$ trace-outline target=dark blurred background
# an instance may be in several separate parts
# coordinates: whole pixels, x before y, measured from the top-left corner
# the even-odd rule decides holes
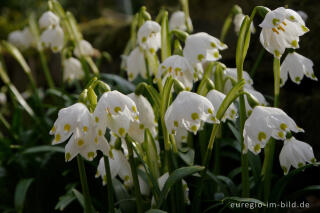
[[[179,0],[95,0],[61,0],[60,2],[66,10],[70,10],[74,14],[83,30],[84,37],[92,43],[98,50],[109,52],[113,59],[112,63],[104,62],[101,72],[108,73],[120,73],[120,56],[129,38],[129,29],[130,16],[138,11],[141,6],[145,4],[154,19],[162,6],[171,12],[180,9]],[[189,4],[191,17],[195,32],[205,31],[214,36],[219,37],[223,23],[233,5],[238,4],[245,14],[250,14],[255,5],[262,5],[274,9],[280,6],[287,6],[292,9],[304,11],[308,16],[306,24],[310,31],[300,39],[300,48],[297,52],[311,59],[314,63],[314,73],[320,80],[320,44],[319,40],[320,30],[320,0],[314,0],[222,0],[190,0]],[[295,137],[309,143],[313,146],[316,157],[320,160],[320,145],[319,140],[320,132],[320,84],[305,77],[299,86],[289,80],[281,90],[280,104],[282,109],[295,120],[297,124],[306,130],[305,134],[300,134]],[[0,0],[0,39],[7,39],[8,33],[14,30],[23,28],[27,23],[26,17],[33,11],[39,17],[47,8],[47,2],[39,0]],[[272,55],[266,52],[254,77],[254,87],[268,97],[273,97],[273,88]],[[257,16],[254,22],[257,32],[252,38],[244,70],[250,71],[254,62],[262,47],[259,41],[260,30],[257,25],[261,22],[261,18]],[[222,62],[229,67],[235,67],[235,50],[237,38],[232,25],[224,42],[230,47],[222,53],[223,57]],[[319,184],[319,173],[317,168],[311,168],[301,175],[299,181],[290,184],[289,190],[300,188],[306,184]],[[21,92],[26,88],[24,76],[19,66],[15,61],[8,58],[9,76]],[[38,83],[44,85],[45,83],[37,58],[27,51],[30,57],[26,56]],[[50,67],[56,81],[61,82],[61,69],[59,55],[50,54]],[[281,173],[277,158],[275,160],[275,168]],[[99,23],[92,21],[102,17],[104,21]],[[273,101],[268,99],[271,104]]]

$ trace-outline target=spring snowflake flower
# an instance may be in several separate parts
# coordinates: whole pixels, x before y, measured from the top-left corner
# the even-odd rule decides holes
[[[315,163],[316,161],[313,151],[312,147],[308,144],[304,142],[298,140],[293,137],[290,138],[285,140],[284,143],[283,147],[280,153],[279,158],[280,163],[285,175],[289,172],[291,166],[295,167],[293,168],[298,168],[303,166],[307,163],[305,162],[311,163]]]
[[[304,130],[298,127],[294,121],[283,111],[277,108],[260,106],[256,106],[247,120],[246,120],[243,134],[244,138],[245,148],[243,151],[246,153],[248,149],[255,154],[260,153],[261,149],[265,146],[269,139],[272,137],[279,140],[285,140],[287,135],[290,131],[297,132],[303,132]]]
[[[299,48],[299,37],[309,31],[300,15],[296,12],[290,9],[286,9],[282,7],[276,9],[267,13],[262,23],[259,25],[262,29],[260,36],[260,41],[264,48],[269,52],[275,56],[279,59],[284,52],[286,48],[295,48],[293,49]]]
[[[74,50],[74,54],[79,58],[82,56],[93,56],[94,54],[94,49],[90,43],[88,41],[84,40],[80,40],[80,41],[77,45]]]
[[[64,60],[63,65],[64,70],[63,75],[63,80],[66,81],[70,82],[76,80],[82,79],[84,76],[84,72],[82,69],[82,68],[81,64],[79,60],[73,57],[71,57],[69,58]]]
[[[144,78],[147,78],[147,73],[145,60],[143,52],[139,47],[137,47],[133,50],[132,50],[128,57],[127,56],[126,62],[128,77],[130,81],[134,80],[139,74]]]
[[[8,41],[19,49],[22,50],[24,50],[30,47],[34,44],[34,38],[28,27],[26,27],[21,31],[19,30],[11,32],[8,36]]]
[[[218,91],[213,89],[214,90],[209,91],[206,97],[212,104],[217,111],[225,98],[226,96],[226,95]],[[227,118],[228,119],[232,121],[235,121],[237,117],[237,110],[234,104],[232,103],[227,110],[221,120],[221,121],[225,122]]]
[[[39,20],[39,27],[42,29],[50,27],[53,27],[59,25],[59,20],[60,20],[58,16],[52,12],[50,11],[46,11],[48,12],[43,13]]]
[[[315,75],[313,71],[313,62],[309,59],[295,52],[291,53],[288,53],[288,54],[282,63],[280,69],[280,76],[281,86],[283,86],[287,80],[289,75],[292,81],[298,84],[300,84],[301,80],[302,80],[304,75],[305,75],[313,80],[318,80]]]
[[[194,34],[193,34],[187,37],[183,51],[183,55],[189,60],[191,64],[195,64],[201,62],[201,63],[207,61],[216,61],[220,59],[221,57],[219,50],[223,50],[227,48],[227,46],[218,39],[206,33],[202,32]]]
[[[187,59],[181,56],[177,55],[173,55],[169,57],[159,66],[159,70],[157,74],[156,78],[161,78],[162,75],[165,83],[165,79],[169,76],[171,76],[181,82],[186,88],[186,90],[191,90],[193,85],[194,75],[194,70],[192,66],[189,63]]]
[[[180,92],[176,98],[168,108],[165,114],[165,120],[166,126],[170,134],[176,134],[177,129],[180,127],[184,128],[196,134],[196,133],[200,127],[201,121],[212,123],[219,123],[219,122],[215,115],[215,110],[213,106],[210,101],[206,98],[195,93],[184,91]]]
[[[151,21],[146,21],[140,28],[138,31],[138,42],[141,48],[145,49],[143,50],[148,50],[152,53],[155,53],[161,46],[161,27],[157,22]]]
[[[120,137],[124,137],[128,131],[130,126],[130,123],[139,119],[138,114],[137,108],[133,100],[127,96],[115,90],[114,91],[106,92],[102,95],[98,102],[94,112],[94,118],[97,125],[99,138],[100,137],[104,136],[107,127],[110,128],[113,133]]]
[[[245,15],[241,13],[239,13],[235,15],[233,21],[234,25],[234,29],[237,34],[240,32],[240,29],[243,21],[245,17]],[[253,22],[252,22],[250,27],[251,33],[255,33],[255,28],[253,24]]]
[[[148,101],[144,96],[140,95],[139,96],[134,93],[132,93],[127,96],[130,98],[134,101],[137,107],[137,109],[139,113],[139,123],[136,119],[135,121],[131,122],[128,133],[134,140],[141,143],[144,142],[144,133],[146,128],[148,128],[153,136],[156,136],[157,132],[156,130],[157,126],[157,122],[155,121],[155,117],[153,109],[151,105]]]
[[[169,29],[170,31],[176,29],[183,30],[181,31],[186,31],[187,29],[187,27],[185,19],[185,13],[182,11],[175,11],[171,16],[169,22]],[[190,16],[187,21],[189,26],[192,26],[192,22],[190,18]]]
[[[54,133],[54,139],[52,144],[58,144],[63,142],[71,136],[65,148],[65,155],[66,161],[71,161],[77,154],[81,154],[85,159],[90,160],[94,159],[97,150],[101,151],[105,154],[107,154],[109,150],[108,144],[105,138],[98,140],[95,139],[97,134],[94,123],[93,117],[85,105],[81,103],[77,103],[69,107],[64,108],[59,111],[57,120],[55,122],[53,127],[50,132],[52,136]]]
[[[56,26],[47,28],[41,35],[40,39],[41,41],[42,46],[48,48],[50,47],[53,52],[58,52],[63,48],[64,42],[64,32],[60,26],[58,25]]]

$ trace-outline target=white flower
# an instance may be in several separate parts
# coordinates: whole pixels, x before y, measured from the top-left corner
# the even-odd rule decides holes
[[[285,175],[289,172],[291,166],[295,167],[293,168],[298,168],[303,166],[307,163],[305,162],[311,163],[315,163],[316,161],[313,151],[312,147],[308,144],[304,142],[298,140],[293,137],[290,138],[284,141],[284,144],[279,156],[279,159],[280,163]]]
[[[82,56],[93,56],[94,54],[94,49],[91,44],[87,41],[85,40],[81,40],[76,46],[74,50],[74,54],[79,58]]]
[[[7,101],[7,97],[6,97],[5,93],[1,92],[0,93],[0,105],[4,105]]]
[[[182,127],[196,134],[196,133],[200,127],[201,121],[212,123],[220,123],[215,116],[215,110],[213,106],[210,101],[206,98],[195,93],[184,91],[180,92],[176,98],[168,108],[165,115],[165,122],[169,133],[175,135],[178,128]]]
[[[281,140],[286,140],[286,134],[291,131],[296,132],[303,132],[303,129],[299,128],[293,120],[282,110],[277,108],[260,106],[256,106],[247,120],[246,119],[243,135],[244,137],[245,149],[242,151],[246,153],[248,149],[252,152],[256,154],[260,153],[261,149],[265,146],[268,141],[270,137]]]
[[[313,71],[313,62],[309,59],[295,52],[291,53],[288,53],[288,54],[282,63],[280,68],[280,72],[281,86],[283,86],[287,80],[289,75],[292,81],[298,84],[300,84],[301,80],[302,80],[304,75],[305,75],[310,78],[317,81],[318,80],[315,75]]]
[[[183,51],[183,55],[188,59],[191,64],[195,64],[200,62],[211,61],[216,61],[220,59],[221,57],[219,50],[223,50],[227,48],[227,46],[218,39],[206,33],[202,32],[194,34],[193,34],[187,37]]]
[[[110,168],[111,178],[116,178],[114,177],[119,176],[124,182],[124,186],[128,187],[132,186],[133,182],[130,166],[130,165],[124,154],[119,150],[115,149],[111,149],[109,153],[109,162]],[[107,180],[104,161],[104,158],[102,157],[99,162],[99,164],[97,170],[96,177],[101,177],[103,182],[103,186],[107,184]]]
[[[260,36],[260,41],[266,50],[279,59],[284,52],[286,48],[295,48],[293,49],[299,48],[299,37],[309,31],[299,14],[294,11],[290,9],[286,9],[281,7],[267,13],[262,23],[259,25],[262,29]]]
[[[64,42],[64,33],[62,29],[59,25],[56,26],[47,28],[41,35],[40,39],[43,47],[49,48],[50,47],[53,52],[58,52],[63,48]]]
[[[96,155],[96,151],[99,150],[106,154],[108,153],[109,149],[108,143],[104,137],[98,140],[96,136],[97,134],[92,115],[84,104],[80,103],[77,103],[69,107],[64,108],[59,111],[57,120],[55,122],[53,127],[50,132],[51,135],[55,135],[54,139],[52,143],[57,144],[61,143],[68,139],[71,136],[65,148],[65,155],[66,161],[70,161],[79,153],[88,160],[92,160]]]
[[[128,133],[134,140],[141,143],[144,142],[144,133],[146,128],[148,128],[153,136],[156,136],[157,132],[156,130],[157,126],[157,122],[155,121],[155,117],[153,109],[151,105],[148,101],[144,96],[140,95],[139,96],[134,93],[132,93],[127,96],[130,98],[134,101],[137,107],[137,109],[139,113],[139,123],[136,119],[135,121],[131,122]]]
[[[146,21],[140,28],[138,31],[138,42],[140,46],[141,47],[145,50],[149,50],[151,53],[155,53],[161,46],[161,27],[157,22],[151,21]]]
[[[34,40],[33,36],[28,27],[26,27],[21,31],[19,30],[11,32],[8,36],[8,41],[19,49],[22,50],[26,49],[33,45],[34,44]]]
[[[104,135],[107,127],[110,128],[113,133],[120,137],[124,137],[128,131],[130,126],[130,123],[139,119],[138,114],[136,106],[133,100],[127,96],[115,90],[114,91],[106,92],[102,95],[98,102],[94,112],[94,118],[97,125],[98,130],[98,134],[100,137]]]
[[[234,25],[234,29],[236,33],[239,33],[240,31],[241,26],[243,21],[245,17],[245,15],[241,13],[239,13],[235,15],[233,21]],[[254,22],[252,22],[250,27],[251,33],[255,33],[255,29],[253,23]]]
[[[147,78],[147,73],[145,60],[143,52],[139,47],[137,47],[133,50],[132,50],[128,57],[127,56],[126,62],[128,77],[130,81],[134,80],[139,74],[144,78]]]
[[[214,90],[209,91],[206,97],[208,98],[208,99],[212,104],[217,111],[219,109],[221,104],[225,98],[226,96],[226,95],[218,91],[213,89]],[[225,122],[227,118],[228,119],[232,121],[235,121],[237,117],[237,110],[234,104],[232,102],[231,104],[227,110],[226,111],[224,115],[221,120],[221,121]]]
[[[41,29],[51,27],[55,27],[53,26],[59,25],[59,17],[57,15],[50,11],[46,11],[48,12],[43,13],[39,20],[39,26]]]
[[[169,22],[169,30],[171,31],[175,29],[180,29],[178,30],[186,31],[187,29],[185,17],[185,13],[182,11],[175,11],[171,16]],[[192,22],[190,18],[190,16],[187,20],[189,26],[192,26]]]
[[[194,71],[194,69],[184,57],[177,55],[173,55],[164,60],[165,61],[159,66],[159,70],[157,74],[156,78],[161,78],[162,74],[163,75],[163,79],[165,79],[169,76],[171,76],[181,82],[186,88],[186,90],[191,90],[193,85]]]
[[[70,82],[74,80],[78,80],[83,78],[84,76],[84,72],[82,68],[81,64],[79,60],[73,57],[71,57],[69,58],[64,60],[63,65],[64,69],[63,76],[63,80],[66,81]]]

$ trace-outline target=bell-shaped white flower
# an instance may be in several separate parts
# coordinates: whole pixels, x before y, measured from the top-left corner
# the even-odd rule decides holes
[[[79,58],[82,56],[93,56],[94,54],[94,49],[91,44],[88,41],[84,40],[80,40],[80,41],[76,46],[74,50],[74,54]]]
[[[165,122],[169,133],[175,135],[178,128],[182,127],[196,134],[196,133],[200,127],[201,121],[205,122],[214,123],[219,123],[219,122],[215,115],[215,110],[213,106],[210,101],[206,98],[195,93],[191,92],[184,91],[180,92],[176,98],[168,108],[165,115]]]
[[[54,52],[58,52],[63,48],[64,42],[64,32],[60,26],[58,25],[56,26],[47,28],[41,35],[40,39],[43,47],[50,48]]]
[[[233,21],[234,25],[234,29],[237,34],[240,32],[240,29],[243,21],[245,17],[245,15],[241,13],[239,13],[235,15]],[[250,27],[251,33],[255,33],[255,28],[253,24],[253,22],[252,22]]]
[[[7,98],[5,94],[6,93],[0,92],[0,105],[2,105],[6,104],[7,100]]]
[[[148,128],[153,136],[156,136],[157,132],[156,130],[157,126],[157,122],[155,121],[155,117],[153,109],[151,105],[147,99],[144,96],[140,95],[139,96],[134,93],[132,93],[127,96],[130,98],[135,102],[137,109],[139,113],[139,122],[136,120],[132,122],[131,122],[128,133],[134,140],[141,143],[144,142],[144,133],[146,128]]]
[[[286,134],[291,131],[296,132],[303,132],[303,129],[299,128],[293,120],[283,111],[281,109],[272,107],[256,106],[247,120],[246,119],[243,135],[244,137],[245,149],[242,151],[246,153],[248,149],[255,154],[259,154],[261,150],[266,144],[271,137],[281,140],[286,140]]]
[[[71,57],[69,58],[64,60],[63,65],[64,70],[63,75],[63,80],[66,81],[70,82],[75,80],[79,80],[83,78],[84,76],[84,72],[82,68],[81,64],[79,60],[73,57]]]
[[[309,31],[299,14],[294,11],[290,9],[286,9],[282,7],[276,9],[267,13],[262,23],[259,25],[262,29],[260,36],[260,41],[266,50],[279,59],[284,52],[286,48],[295,48],[293,49],[299,48],[299,37]]]
[[[157,22],[151,21],[147,21],[139,28],[138,33],[138,42],[141,48],[142,48],[151,52],[151,53],[155,53],[161,46],[161,27]]]
[[[223,50],[227,48],[227,46],[218,39],[206,33],[202,32],[194,34],[193,34],[187,37],[183,51],[183,55],[188,59],[191,64],[195,64],[200,62],[211,61],[216,61],[220,59],[221,57],[219,50]]]
[[[226,95],[218,91],[213,89],[214,90],[209,91],[206,97],[212,104],[217,111],[225,98],[226,96]],[[221,121],[225,122],[227,118],[228,119],[232,121],[235,121],[237,117],[237,110],[236,106],[232,103],[231,104],[225,113],[221,120]]]
[[[24,50],[28,48],[34,44],[34,38],[28,27],[26,27],[21,31],[19,30],[11,32],[8,36],[8,41],[19,49],[22,50]]]
[[[52,12],[50,11],[45,11],[47,12],[43,13],[39,20],[39,27],[42,29],[50,27],[53,27],[59,25],[59,20],[60,20],[58,16]]]
[[[115,149],[111,149],[109,153],[109,162],[110,168],[111,178],[116,178],[114,177],[118,176],[123,180],[126,187],[130,187],[133,183],[132,175],[131,172],[130,165],[124,154],[119,150]],[[103,185],[107,185],[107,180],[104,161],[104,158],[102,157],[99,162],[99,164],[97,170],[96,177],[101,177],[102,179]]]
[[[293,168],[298,168],[304,166],[307,162],[310,163],[315,163],[316,161],[313,151],[312,147],[308,144],[304,142],[298,140],[293,137],[290,138],[285,140],[281,151],[279,157],[280,164],[285,174],[289,172],[291,166],[295,167]]]
[[[288,53],[288,54],[282,63],[280,69],[280,85],[283,86],[287,80],[288,78],[288,73],[293,82],[300,84],[300,83],[304,76],[305,75],[313,80],[318,80],[315,75],[313,71],[313,62],[309,59],[295,52],[291,53]]]
[[[133,100],[127,96],[115,90],[114,91],[106,92],[102,95],[98,102],[94,112],[94,118],[97,125],[98,130],[98,134],[100,137],[104,136],[107,126],[115,134],[120,137],[124,137],[128,131],[130,126],[130,123],[134,121],[139,119],[138,114],[137,108]]]
[[[165,61],[159,66],[159,70],[157,74],[156,79],[160,79],[162,75],[165,83],[165,79],[169,76],[171,76],[179,81],[185,86],[186,90],[191,90],[193,85],[194,75],[194,70],[192,66],[189,63],[187,59],[181,56],[177,55],[173,55],[165,59]]]
[[[182,11],[175,11],[171,16],[169,22],[169,29],[170,31],[176,29],[184,31],[188,30],[187,29],[187,27],[185,17],[185,13]],[[189,26],[192,26],[192,22],[190,18],[190,16],[187,20]]]
[[[58,144],[63,142],[71,136],[65,148],[65,155],[66,161],[72,160],[77,154],[81,154],[84,158],[88,160],[92,160],[96,155],[96,151],[99,150],[106,154],[107,154],[109,150],[109,146],[105,138],[97,140],[97,132],[94,123],[93,117],[85,105],[81,103],[77,103],[69,107],[64,108],[59,111],[57,120],[56,120],[52,129],[51,128],[50,134],[55,136],[52,144]]]
[[[128,57],[127,56],[126,63],[127,71],[128,75],[128,79],[131,81],[135,79],[139,74],[144,78],[147,78],[147,73],[145,60],[143,51],[139,48],[141,47],[137,47],[133,50],[132,50]]]

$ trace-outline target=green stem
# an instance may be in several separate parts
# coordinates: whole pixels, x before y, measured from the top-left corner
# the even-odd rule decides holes
[[[131,141],[128,140],[126,136],[126,141],[128,149],[128,153],[130,166],[133,180],[135,192],[135,196],[137,205],[137,211],[138,213],[142,213],[143,211],[143,206],[139,183],[138,176],[136,169],[136,166],[134,160],[133,150],[132,146]]]
[[[92,213],[93,211],[93,209],[91,201],[87,179],[84,162],[83,158],[79,155],[77,155],[77,160],[79,172],[82,189],[83,194],[84,198],[85,211],[83,212],[88,213]]]
[[[265,156],[262,170],[262,174],[264,178],[264,201],[268,201],[270,193],[271,182],[273,159],[275,148],[275,141],[272,139],[270,139],[265,148]],[[273,66],[274,72],[274,107],[278,107],[279,105],[280,84],[280,59],[279,59],[275,57],[274,60]]]
[[[110,169],[109,158],[106,156],[104,156],[105,169],[106,173],[107,181],[108,199],[108,205],[109,213],[113,213],[115,212],[114,207],[113,189],[113,187],[111,173]]]
[[[257,59],[256,59],[254,64],[250,72],[251,79],[252,78],[253,78],[257,70],[257,69],[259,66],[265,53],[265,49],[263,48],[261,48],[258,54]]]
[[[52,90],[55,86],[54,85],[54,82],[51,75],[48,67],[46,58],[42,50],[39,50],[40,59],[43,71],[45,75],[46,80],[47,80],[48,85]]]

